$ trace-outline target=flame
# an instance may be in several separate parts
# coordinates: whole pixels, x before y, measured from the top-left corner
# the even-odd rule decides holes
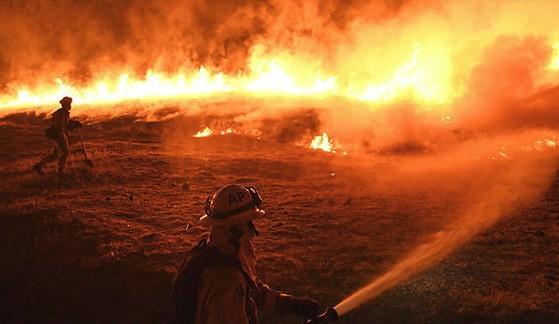
[[[557,147],[557,142],[555,138],[546,138],[544,139],[535,141],[533,145],[533,149],[537,151],[543,151],[547,149],[556,149]]]
[[[15,96],[6,95],[0,96],[0,108],[41,106],[56,103],[62,96],[73,96],[75,104],[104,104],[137,99],[154,99],[184,97],[197,98],[228,93],[235,93],[243,95],[266,95],[311,96],[316,97],[335,96],[368,103],[387,103],[407,98],[426,104],[439,104],[450,103],[464,92],[461,88],[452,84],[451,67],[435,53],[426,51],[422,45],[416,43],[407,61],[403,61],[381,81],[374,81],[361,78],[349,81],[346,74],[342,77],[327,73],[319,68],[315,62],[296,57],[288,53],[272,55],[265,54],[257,47],[250,59],[248,73],[243,75],[230,76],[201,67],[197,70],[188,72],[182,71],[172,74],[149,70],[142,78],[134,77],[128,72],[123,72],[113,77],[109,75],[101,77],[91,84],[82,87],[68,83],[61,78],[55,78],[52,83],[32,89],[25,87],[17,88]],[[554,55],[548,66],[549,70],[559,70],[559,42],[553,45]]]
[[[559,70],[559,41],[552,46],[553,51],[553,55],[549,65],[548,68],[552,70]]]
[[[407,92],[413,94],[418,101],[429,103],[443,103],[451,100],[457,95],[449,86],[444,85],[444,81],[438,82],[435,78],[437,73],[441,73],[440,69],[437,69],[438,64],[433,64],[421,65],[419,56],[421,52],[421,45],[416,45],[409,60],[394,72],[391,78],[385,82],[377,84],[368,84],[364,92],[360,95],[357,93],[353,94],[361,100],[368,102],[390,102],[400,97]]]
[[[218,134],[223,136],[224,135],[236,134],[238,132],[232,128],[229,128],[222,130],[218,133],[217,133],[209,127],[206,127],[202,130],[197,132],[193,137],[199,138],[202,137],[206,137]]]
[[[416,46],[409,59],[396,68],[388,80],[381,82],[368,81],[363,79],[352,82],[340,82],[338,76],[326,73],[314,62],[296,57],[288,53],[272,55],[265,54],[257,47],[250,59],[248,74],[231,76],[202,67],[196,71],[187,72],[183,71],[171,74],[150,70],[142,77],[134,77],[128,72],[119,73],[114,76],[108,75],[100,77],[90,85],[78,86],[67,82],[60,78],[55,78],[51,84],[46,84],[32,89],[24,86],[17,89],[15,96],[6,95],[0,96],[0,108],[41,106],[56,103],[62,96],[72,96],[76,105],[82,104],[97,105],[139,99],[154,99],[184,97],[196,98],[227,93],[235,93],[249,95],[324,96],[336,96],[354,100],[373,103],[378,102],[388,102],[412,95],[416,100],[424,102],[441,103],[451,100],[454,96],[449,86],[443,84],[447,80],[434,80],[428,71],[436,70],[428,66],[422,67],[421,46]]]
[[[11,107],[22,107],[56,103],[62,96],[72,96],[77,103],[102,104],[134,99],[149,99],[184,96],[198,96],[220,92],[226,92],[230,90],[226,84],[224,75],[220,73],[212,74],[202,66],[198,71],[189,74],[182,72],[172,75],[152,71],[148,71],[142,80],[131,78],[129,73],[121,73],[115,78],[105,77],[88,86],[80,87],[65,83],[61,78],[54,79],[54,85],[46,85],[33,90],[22,88],[17,91],[17,96],[13,98],[0,97],[0,108]]]
[[[235,134],[236,132],[235,130],[231,128],[228,128],[220,132],[221,135]]]
[[[309,147],[314,150],[323,150],[321,151],[336,153],[332,151],[333,147],[333,140],[329,138],[328,134],[325,132],[321,133],[323,134],[314,137]]]
[[[465,84],[475,66],[483,60],[485,50],[498,40],[501,35],[522,38],[534,35],[545,39],[553,53],[550,61],[545,63],[552,78],[542,78],[556,83],[559,69],[559,51],[558,30],[553,23],[557,10],[556,1],[501,1],[499,5],[483,5],[482,1],[467,2],[455,1],[440,2],[442,13],[428,5],[417,7],[412,0],[402,7],[394,17],[378,20],[365,15],[349,18],[342,30],[321,24],[321,16],[313,17],[313,5],[306,7],[309,11],[301,32],[292,32],[282,19],[278,19],[280,34],[263,34],[247,45],[247,57],[242,57],[242,68],[233,72],[225,72],[213,67],[195,65],[190,55],[184,57],[184,65],[176,64],[164,69],[158,67],[166,63],[166,52],[155,54],[150,70],[138,75],[133,68],[116,65],[98,66],[98,70],[92,72],[91,81],[84,84],[73,83],[59,71],[68,71],[67,67],[53,68],[52,75],[36,75],[38,85],[30,86],[34,80],[10,80],[8,84],[1,84],[0,109],[30,107],[55,104],[62,96],[72,96],[76,105],[98,105],[131,100],[155,100],[163,98],[200,98],[225,94],[256,96],[267,96],[271,95],[320,98],[333,97],[363,102],[369,105],[384,104],[400,101],[411,101],[427,108],[451,104],[465,93]],[[289,12],[298,6],[280,2],[278,6]],[[362,6],[355,4],[355,8],[369,8],[369,4]],[[227,60],[236,61],[233,56]],[[175,46],[189,45],[180,43]]]
[[[209,127],[206,127],[202,130],[197,132],[197,133],[193,136],[197,138],[210,136],[214,133],[213,132]]]

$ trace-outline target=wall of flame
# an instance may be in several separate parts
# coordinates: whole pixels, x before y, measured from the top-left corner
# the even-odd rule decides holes
[[[196,1],[95,1],[7,1],[0,3],[0,69],[0,109],[52,106],[64,95],[74,96],[75,104],[97,105],[134,99],[154,100],[179,97],[196,98],[226,94],[249,96],[265,96],[274,95],[318,98],[342,97],[351,101],[365,102],[371,106],[406,101],[431,109],[453,105],[467,95],[492,90],[490,73],[483,72],[512,61],[508,68],[516,71],[507,77],[523,86],[512,89],[520,97],[526,97],[540,89],[557,86],[559,79],[559,2],[553,0],[449,1],[278,1],[214,1],[207,3]],[[494,68],[494,73],[502,73],[502,69]]]

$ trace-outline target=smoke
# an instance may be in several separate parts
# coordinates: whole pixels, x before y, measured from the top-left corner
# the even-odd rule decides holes
[[[537,83],[543,73],[550,57],[551,52],[544,39],[534,37],[518,38],[502,36],[498,38],[485,52],[483,61],[474,68],[467,84],[468,92],[457,105],[456,114],[461,127],[484,129],[491,127],[506,128],[519,125],[530,126],[540,126],[548,123],[544,120],[538,123],[540,125],[529,125],[526,118],[531,114],[529,110],[522,107],[526,104],[522,101],[532,96],[539,97]],[[547,98],[545,105],[554,110],[558,101],[551,98]],[[541,120],[540,111],[531,112]]]
[[[520,128],[555,127],[559,121],[559,73],[546,67],[553,56],[551,44],[559,42],[559,2],[551,0],[444,1],[440,0],[327,0],[323,1],[241,0],[188,1],[176,0],[57,0],[3,0],[0,4],[0,93],[13,93],[22,86],[32,88],[59,78],[76,85],[86,85],[105,76],[117,76],[124,71],[142,79],[148,70],[167,72],[195,70],[202,65],[232,77],[258,72],[272,59],[284,63],[284,71],[305,81],[320,76],[333,76],[338,86],[350,97],[307,100],[276,98],[258,100],[222,98],[158,103],[135,102],[103,107],[84,105],[72,113],[115,115],[134,112],[151,120],[163,120],[180,113],[226,118],[236,125],[260,130],[263,135],[285,142],[325,131],[343,145],[354,145],[368,152],[419,152],[489,133],[510,131]],[[516,163],[477,200],[471,202],[472,208],[457,216],[457,220],[431,242],[416,249],[390,272],[336,307],[341,315],[440,259],[497,221],[520,203],[528,201],[546,186],[553,168],[530,158]],[[154,112],[163,107],[164,113]]]
[[[300,41],[298,37],[317,40],[314,45],[325,42],[330,31],[343,29],[346,24],[352,21],[351,12],[363,7],[365,2],[357,1],[324,1],[318,2],[296,1],[292,2],[244,0],[188,1],[123,0],[119,1],[102,1],[72,0],[52,1],[46,0],[24,1],[7,0],[0,3],[0,19],[3,23],[0,28],[0,68],[0,87],[6,88],[10,83],[23,83],[42,82],[41,78],[64,77],[75,83],[85,83],[104,72],[128,70],[142,76],[148,68],[160,71],[173,71],[206,65],[224,72],[237,72],[245,69],[249,51],[258,42],[265,42],[276,47],[283,46],[296,47]],[[396,10],[402,1],[392,1],[387,4],[377,5],[376,15],[381,15],[384,10]]]
[[[235,63],[235,58],[245,56],[252,37],[262,31],[261,18],[255,14],[264,6],[257,1],[214,1],[210,3],[195,1],[100,1],[65,0],[61,1],[3,1],[0,8],[0,18],[3,22],[0,32],[0,43],[3,50],[0,59],[5,71],[0,80],[1,85],[20,80],[29,81],[31,75],[64,76],[78,82],[86,82],[97,74],[115,70],[128,70],[141,74],[150,69],[169,70],[203,64],[209,64],[229,69],[242,65],[242,59]]]
[[[553,54],[550,46],[559,38],[557,23],[558,1],[528,1],[514,0],[484,1],[397,0],[259,1],[254,0],[180,1],[131,0],[109,1],[62,0],[10,1],[0,2],[0,94],[13,93],[22,86],[30,89],[58,78],[75,85],[87,85],[106,76],[116,77],[123,71],[142,79],[148,70],[170,72],[193,70],[203,66],[234,76],[260,72],[272,60],[281,62],[285,71],[306,81],[318,76],[335,76],[336,84],[354,99],[332,99],[299,105],[303,100],[282,100],[258,101],[259,107],[251,104],[230,105],[216,112],[197,102],[177,102],[177,108],[187,114],[203,112],[228,117],[236,114],[235,121],[247,127],[261,129],[272,121],[290,120],[293,112],[314,110],[318,120],[292,134],[279,128],[278,138],[294,140],[295,134],[325,130],[342,143],[361,146],[366,150],[382,150],[381,146],[408,147],[425,147],[462,139],[471,133],[500,131],[519,127],[556,125],[558,72],[546,68]],[[89,107],[86,101],[83,109],[87,114],[112,113],[157,109],[158,105],[133,103],[113,108]],[[355,98],[368,99],[372,102],[355,102]]]
[[[270,53],[286,51],[300,57],[311,57],[327,70],[339,76],[360,70],[360,78],[380,80],[392,74],[393,67],[408,58],[415,45],[421,42],[426,56],[440,65],[449,64],[455,55],[473,56],[488,40],[501,34],[523,35],[540,32],[546,35],[556,29],[552,17],[558,6],[551,1],[494,1],[488,4],[484,1],[420,1],[388,0],[366,1],[290,1],[268,0],[167,1],[143,0],[100,1],[73,0],[51,1],[46,0],[22,1],[7,0],[0,3],[0,19],[4,22],[0,28],[0,64],[3,72],[0,76],[0,86],[23,82],[28,85],[42,78],[63,77],[74,82],[85,82],[103,73],[127,70],[142,75],[149,69],[169,72],[205,65],[227,73],[235,73],[247,69],[247,58],[261,45]],[[441,75],[436,78],[451,79],[450,75]],[[355,82],[354,78],[347,78],[346,82]],[[543,19],[531,19],[535,16]]]

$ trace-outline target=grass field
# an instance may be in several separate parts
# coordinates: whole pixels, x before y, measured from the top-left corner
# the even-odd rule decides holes
[[[385,293],[343,316],[339,323],[550,323],[559,321],[559,180],[557,176],[557,151],[542,141],[555,135],[552,129],[525,129],[498,135],[472,136],[428,152],[413,149],[357,150],[344,155],[311,150],[298,144],[314,126],[304,122],[294,129],[292,119],[274,120],[274,131],[260,133],[259,137],[243,133],[201,138],[191,137],[207,123],[207,117],[177,115],[152,121],[132,115],[89,119],[82,132],[95,167],[90,169],[82,161],[76,136],[71,137],[73,152],[68,164],[68,178],[62,186],[56,181],[55,164],[46,169],[48,175],[40,177],[30,171],[31,166],[50,149],[50,143],[42,135],[45,115],[13,114],[0,119],[0,208],[0,320],[5,323],[159,323],[172,312],[170,296],[171,279],[186,250],[207,231],[196,223],[208,195],[224,184],[237,183],[257,186],[263,195],[267,217],[256,224],[262,234],[257,239],[259,276],[273,287],[295,294],[315,298],[325,306],[332,306],[396,264],[422,243],[428,245],[460,228],[467,229],[459,243],[419,267],[406,281],[396,282]],[[300,319],[264,314],[263,323],[301,323]]]

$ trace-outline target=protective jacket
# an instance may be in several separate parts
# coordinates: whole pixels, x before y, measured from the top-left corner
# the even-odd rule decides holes
[[[52,118],[52,123],[51,127],[52,127],[55,133],[57,138],[60,138],[67,135],[67,131],[68,131],[71,123],[70,120],[70,113],[68,109],[60,108],[53,113]]]
[[[236,323],[241,324],[259,324],[258,311],[281,313],[285,314],[290,312],[290,302],[294,297],[272,289],[255,278],[244,270],[240,260],[237,256],[226,253],[214,246],[209,246],[206,240],[202,240],[191,252],[183,264],[176,277],[173,290],[173,298],[175,303],[177,323],[216,324]]]

